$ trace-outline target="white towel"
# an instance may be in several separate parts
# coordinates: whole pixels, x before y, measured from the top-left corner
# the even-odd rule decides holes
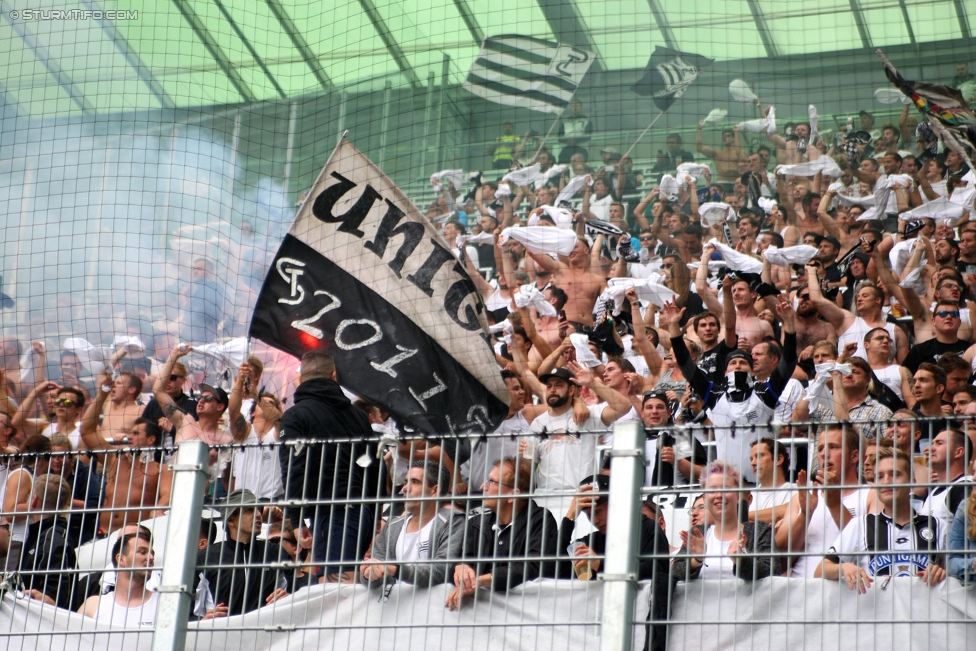
[[[676,177],[679,182],[679,186],[684,186],[686,176],[690,176],[695,181],[705,177],[705,172],[710,170],[709,166],[704,164],[687,163],[683,163],[677,166],[677,170]]]
[[[520,287],[514,298],[517,307],[522,308],[524,307],[536,309],[539,316],[557,316],[557,312],[554,306],[546,300],[541,291],[533,284],[528,284]]]
[[[636,290],[640,300],[652,303],[658,307],[663,307],[666,301],[673,301],[676,294],[673,290],[658,282],[654,282],[661,276],[654,276],[643,279],[625,278],[612,278],[608,280],[608,289],[603,293],[607,296],[604,300],[614,300],[616,305],[615,314],[619,313],[627,289],[632,288]]]
[[[499,183],[495,192],[494,196],[499,199],[508,196],[512,196],[512,191],[510,185],[507,183]]]
[[[590,177],[587,175],[575,176],[570,180],[556,198],[553,204],[557,206],[562,202],[571,202],[574,196],[579,192]]]
[[[953,228],[963,216],[967,210],[961,205],[956,204],[945,198],[940,198],[907,211],[899,214],[899,219],[906,221],[911,221],[923,218],[932,218],[941,220],[946,222]]]
[[[544,177],[541,171],[541,165],[536,164],[517,170],[511,171],[502,177],[502,181],[514,183],[518,187],[526,186]]]
[[[758,98],[753,92],[747,83],[740,79],[736,79],[729,83],[729,91],[733,100],[746,103],[755,102]]]
[[[473,245],[488,244],[494,244],[494,234],[487,232],[483,232],[478,234],[465,234],[457,236],[457,244],[466,243]]]
[[[773,209],[776,205],[776,201],[772,199],[764,197],[760,197],[757,202],[761,209],[767,214],[772,214]]]
[[[813,143],[819,135],[818,124],[819,126],[819,116],[816,107],[812,104],[808,106],[808,118],[810,125],[810,143]]]
[[[457,169],[452,170],[442,170],[431,175],[430,180],[432,186],[439,190],[445,181],[452,184],[455,190],[460,190],[463,182],[463,170]]]
[[[875,99],[880,103],[887,105],[901,103],[907,105],[911,104],[912,100],[898,89],[890,88],[879,88],[874,93]]]
[[[729,265],[723,260],[710,260],[708,263],[708,267],[709,273],[716,273],[721,269],[726,267]],[[700,262],[698,261],[687,263],[687,267],[692,270],[696,270],[700,268]]]
[[[974,200],[976,200],[976,186],[971,185],[964,188],[957,187],[953,191],[949,199],[950,202],[962,206],[976,217],[976,207],[974,207]]]
[[[588,346],[589,341],[586,335],[577,333],[568,335],[576,353],[577,362],[591,368],[599,367],[602,363],[593,353]]]
[[[542,174],[542,178],[535,180],[534,185],[537,190],[545,186],[552,178],[557,177],[564,173],[567,169],[567,165],[555,165]]]
[[[779,165],[774,170],[777,175],[806,177],[813,176],[819,172],[823,172],[824,176],[829,176],[833,178],[838,178],[842,175],[842,171],[835,161],[828,156],[822,155],[817,160],[793,165]]]
[[[738,252],[714,238],[709,241],[723,257],[726,261],[730,269],[743,272],[760,274],[762,271],[763,263],[759,260]]]
[[[770,106],[767,113],[766,120],[766,131],[768,135],[775,134],[777,129],[776,124],[775,106]]]
[[[112,342],[112,346],[117,348],[122,347],[129,347],[144,351],[145,351],[145,346],[141,340],[137,337],[121,335],[117,335]]]
[[[709,202],[700,205],[699,212],[702,226],[707,228],[724,221],[729,221],[734,219],[734,210],[728,204],[720,202]]]
[[[665,174],[661,178],[659,183],[660,193],[662,197],[669,201],[673,201],[677,200],[679,191],[679,185],[675,177],[669,174]]]
[[[899,284],[900,287],[913,290],[920,296],[925,296],[927,289],[927,285],[925,281],[922,277],[922,268],[920,266],[905,276]]]
[[[552,206],[542,206],[542,210],[550,217],[558,228],[563,229],[571,229],[573,224],[573,214],[569,211],[565,209]]]
[[[818,253],[818,248],[803,244],[780,249],[773,246],[768,247],[765,252],[765,256],[771,265],[783,266],[785,267],[793,264],[804,265],[815,257]]]
[[[530,252],[541,254],[557,254],[568,256],[575,247],[577,240],[576,234],[569,230],[547,227],[510,227],[503,230],[499,240],[499,244],[504,244],[511,238],[521,243]]]
[[[711,110],[707,116],[701,121],[704,123],[715,123],[719,122],[723,119],[728,115],[728,111],[723,109],[716,108]]]
[[[822,364],[815,365],[817,375],[808,387],[802,399],[809,401],[809,409],[811,413],[822,407],[833,411],[833,394],[827,386],[827,381],[831,378],[830,373],[835,370],[846,376],[851,374],[851,364],[839,364],[834,361]]]

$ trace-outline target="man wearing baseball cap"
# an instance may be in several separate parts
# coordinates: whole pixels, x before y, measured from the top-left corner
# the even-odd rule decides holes
[[[286,556],[279,545],[257,539],[262,523],[261,511],[262,505],[250,490],[238,489],[229,494],[224,504],[223,520],[228,539],[202,549],[197,558],[197,582],[194,614],[203,619],[241,614],[255,610],[289,594],[286,574],[268,565],[284,561]]]
[[[534,459],[539,462],[536,469],[537,487],[541,490],[572,490],[577,486],[580,479],[594,472],[597,462],[596,446],[601,434],[607,431],[611,424],[629,412],[632,407],[628,397],[608,387],[590,369],[571,361],[566,367],[556,368],[538,378],[546,388],[545,397],[548,410],[535,418],[529,431],[537,435],[545,433],[549,436],[536,439]],[[588,407],[589,415],[582,423],[574,419],[573,400],[579,396],[582,387],[589,387],[605,405],[599,404]]]

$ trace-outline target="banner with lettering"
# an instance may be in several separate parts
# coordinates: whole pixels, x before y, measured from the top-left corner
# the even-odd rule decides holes
[[[312,188],[271,265],[260,294],[250,328],[250,336],[298,357],[309,350],[323,350],[335,356],[339,384],[393,415],[400,424],[429,434],[492,431],[507,413],[508,395],[491,348],[483,302],[474,284],[454,252],[422,214],[384,173],[343,137]]]

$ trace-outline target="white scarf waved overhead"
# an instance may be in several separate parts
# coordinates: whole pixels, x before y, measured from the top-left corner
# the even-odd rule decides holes
[[[765,252],[765,256],[771,265],[774,265],[787,267],[793,264],[804,265],[814,258],[818,254],[819,250],[815,247],[801,244],[796,246],[786,247],[781,249],[773,246],[768,247]]]
[[[540,254],[557,254],[567,256],[574,250],[578,238],[574,232],[565,229],[548,227],[530,226],[528,227],[510,227],[503,230],[499,239],[499,244],[506,244],[510,238],[519,242],[530,252]]]
[[[820,172],[827,176],[834,178],[839,178],[842,174],[842,170],[833,159],[825,155],[821,155],[817,160],[793,165],[780,165],[775,168],[774,172],[778,175],[805,177],[813,176]]]
[[[530,308],[535,309],[540,317],[545,316],[550,317],[557,316],[557,312],[554,306],[546,300],[541,291],[533,284],[528,284],[520,287],[518,293],[515,294],[514,298],[517,308]]]
[[[726,261],[730,269],[747,273],[761,274],[762,270],[763,264],[760,260],[736,251],[725,244],[721,243],[713,237],[708,243],[713,245]]]
[[[452,170],[442,170],[431,175],[430,182],[434,188],[439,190],[445,181],[453,185],[455,190],[460,191],[463,181],[463,170],[458,169]]]

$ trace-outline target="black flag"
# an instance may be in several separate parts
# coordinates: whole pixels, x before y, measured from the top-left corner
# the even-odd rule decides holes
[[[335,357],[339,384],[393,415],[400,424],[430,434],[492,431],[507,414],[508,395],[490,345],[481,297],[451,248],[393,182],[349,142],[343,138],[326,164],[274,259],[257,301],[249,335],[296,356],[311,350],[325,350]]]
[[[657,107],[663,111],[667,110],[674,100],[682,96],[686,90],[713,61],[700,55],[682,52],[665,47],[657,46],[647,65],[643,77],[631,88],[639,95],[652,97]]]

